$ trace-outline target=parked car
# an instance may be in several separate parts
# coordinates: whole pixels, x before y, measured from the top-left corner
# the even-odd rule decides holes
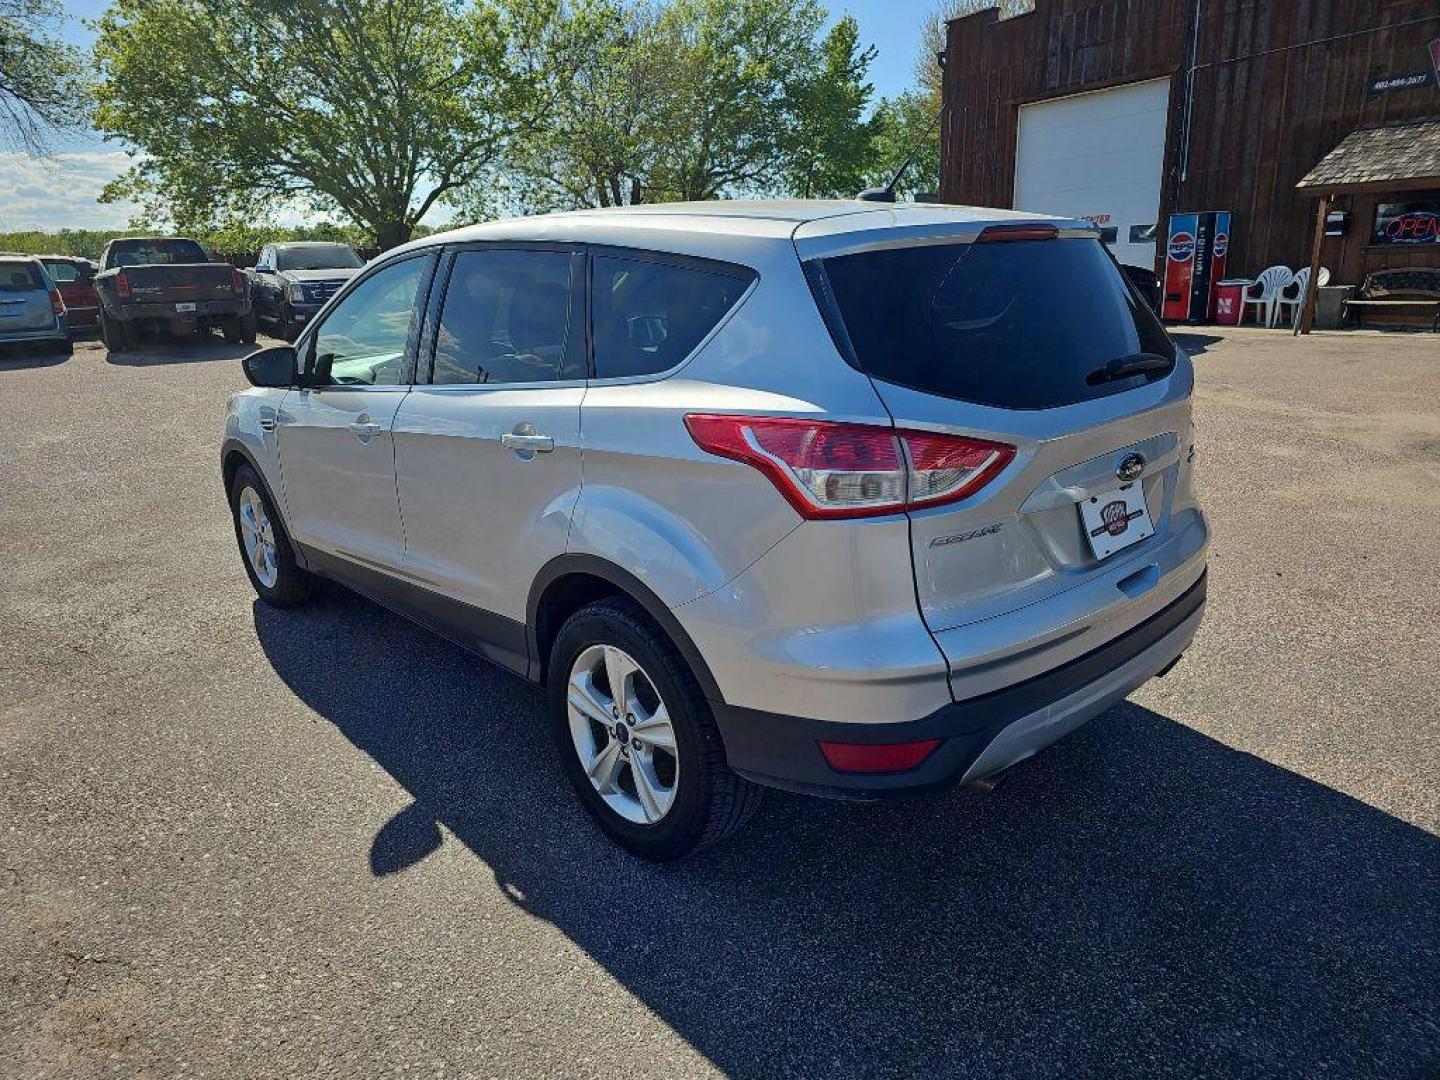
[[[112,353],[129,349],[140,332],[164,330],[177,337],[218,327],[230,343],[255,341],[257,330],[247,274],[227,264],[211,261],[199,243],[190,238],[118,238],[105,245],[100,270],[94,280],[102,308],[100,322],[105,344]]]
[[[298,332],[319,310],[324,303],[364,266],[364,262],[349,244],[323,242],[297,242],[266,245],[251,273],[252,292],[258,318],[275,326],[279,337],[293,341]]]
[[[858,799],[987,780],[1087,721],[1175,663],[1194,636],[1205,606],[1207,526],[1191,487],[1193,370],[1084,222],[961,207],[800,201],[679,204],[496,222],[427,238],[387,253],[354,278],[295,343],[250,354],[243,367],[254,387],[231,398],[220,460],[243,562],[259,598],[281,608],[307,600],[318,576],[338,580],[547,688],[550,726],[574,791],[611,837],[648,858],[678,858],[728,833],[754,809],[762,785]],[[474,734],[504,745],[506,723],[496,718]]]
[[[65,304],[72,332],[77,329],[98,327],[99,319],[99,301],[94,282],[97,267],[91,260],[80,257],[53,255],[44,255],[39,258],[53,283],[58,287]]]
[[[68,353],[71,348],[70,332],[66,309],[62,296],[40,261],[32,256],[0,254],[0,346],[33,345],[57,352]]]

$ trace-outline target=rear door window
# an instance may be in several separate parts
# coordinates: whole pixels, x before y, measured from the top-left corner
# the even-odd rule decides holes
[[[584,379],[583,340],[574,326],[577,290],[573,287],[580,257],[564,250],[482,249],[462,250],[455,256],[437,332],[431,382],[438,385],[548,382]]]
[[[673,368],[686,358],[729,312],[748,288],[754,274],[737,268],[692,265],[597,253],[592,261],[593,344],[596,379],[656,374]]]
[[[1089,237],[899,247],[820,259],[821,272],[808,268],[812,286],[842,349],[854,365],[875,378],[925,392],[977,404],[1014,409],[1044,409],[1075,403],[1130,389],[1168,373],[1174,362],[1175,348],[1151,311],[1137,296],[1102,245]],[[1144,355],[1161,359],[1139,374],[1122,378],[1104,377],[1106,365]]]

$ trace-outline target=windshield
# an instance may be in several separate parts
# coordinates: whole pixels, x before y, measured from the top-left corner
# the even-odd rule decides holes
[[[206,263],[210,261],[198,242],[186,239],[142,239],[116,241],[111,245],[107,257],[107,266],[111,268],[150,265],[164,265]]]
[[[1175,348],[1149,308],[1140,300],[1097,239],[1069,238],[900,247],[821,259],[830,294],[853,351],[852,362],[872,377],[926,392],[973,403],[1015,409],[1053,408],[1130,389],[1167,374],[1173,365]],[[1098,378],[1097,374],[1115,361],[1129,361]],[[1137,366],[1133,359],[1142,353],[1153,360]]]
[[[277,253],[277,270],[318,270],[342,268],[351,269],[363,266],[362,261],[353,249],[344,244],[310,244],[279,249]]]
[[[0,262],[0,293],[8,293],[44,291],[45,287],[39,274],[33,264],[27,261]]]

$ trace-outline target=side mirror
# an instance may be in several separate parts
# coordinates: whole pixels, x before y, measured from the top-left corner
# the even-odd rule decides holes
[[[245,376],[251,384],[260,387],[286,388],[296,385],[298,370],[296,350],[290,346],[277,346],[254,351],[243,358],[242,365]]]

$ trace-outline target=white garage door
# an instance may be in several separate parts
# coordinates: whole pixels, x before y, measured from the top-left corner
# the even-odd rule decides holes
[[[1122,263],[1148,267],[1154,264],[1157,224],[1167,124],[1169,79],[1159,79],[1022,106],[1019,119],[1014,207],[1019,210],[1086,218],[1100,226],[1112,251]]]

